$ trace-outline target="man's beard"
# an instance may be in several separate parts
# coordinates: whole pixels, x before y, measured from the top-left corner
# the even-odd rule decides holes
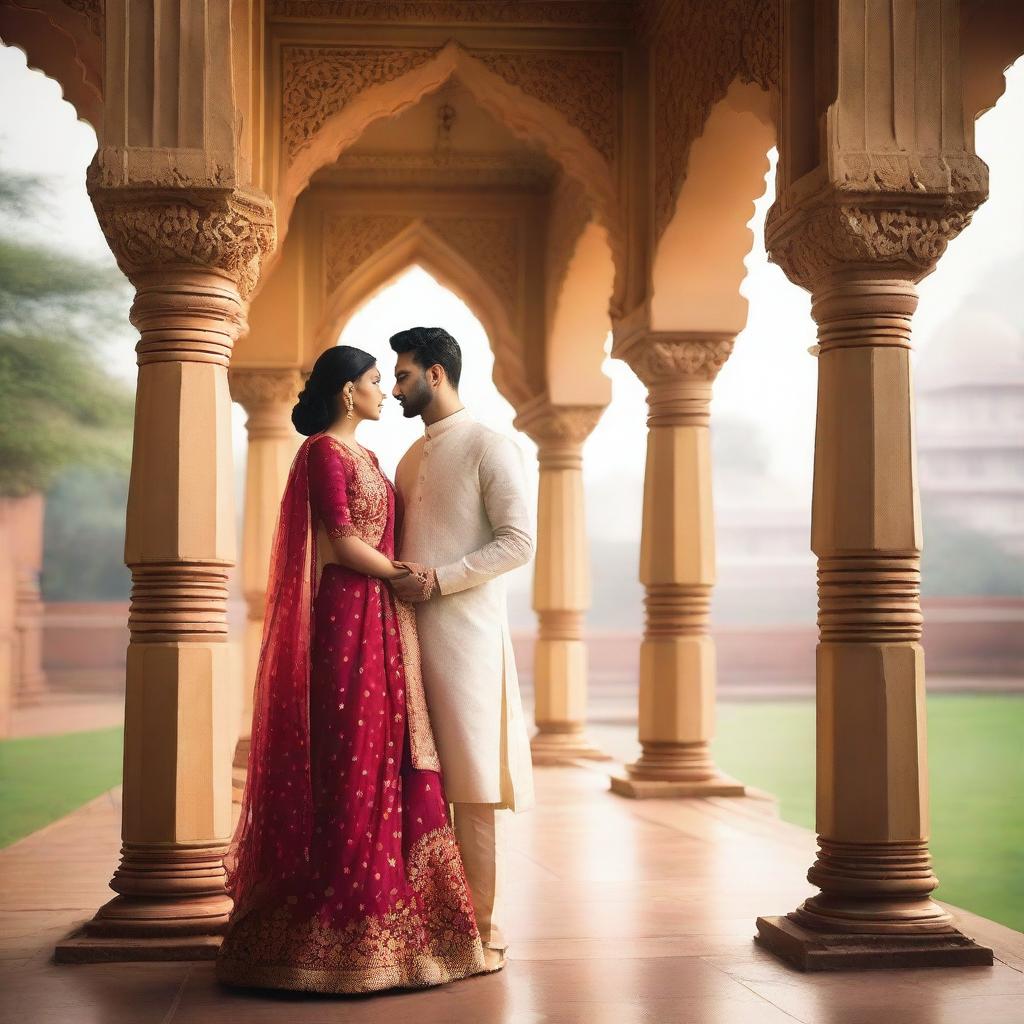
[[[425,378],[421,378],[417,383],[414,391],[403,396],[402,405],[404,418],[413,418],[420,415],[429,406],[434,394]]]

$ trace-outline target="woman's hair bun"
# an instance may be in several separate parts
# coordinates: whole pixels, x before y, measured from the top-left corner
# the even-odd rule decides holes
[[[327,429],[337,418],[339,410],[339,394],[347,383],[356,380],[376,363],[376,359],[365,351],[349,346],[335,346],[324,351],[317,359],[291,413],[292,422],[298,432],[309,437]]]

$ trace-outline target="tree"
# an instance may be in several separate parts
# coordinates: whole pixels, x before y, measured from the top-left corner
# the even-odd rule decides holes
[[[63,468],[73,465],[97,465],[124,470],[129,457],[133,402],[130,388],[108,376],[101,362],[102,343],[119,320],[123,322],[128,290],[123,278],[110,268],[14,237],[9,233],[0,236],[0,495],[17,496],[48,488]],[[0,175],[0,212],[16,216],[24,205],[24,195],[41,191],[42,183],[22,176]]]

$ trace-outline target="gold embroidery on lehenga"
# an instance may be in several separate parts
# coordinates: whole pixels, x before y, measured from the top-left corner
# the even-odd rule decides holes
[[[452,829],[444,827],[425,834],[410,850],[406,875],[416,898],[396,901],[394,907],[383,915],[354,920],[339,930],[325,924],[316,916],[297,920],[286,904],[264,912],[258,909],[233,922],[217,960],[217,976],[229,984],[275,987],[322,992],[367,992],[394,987],[421,987],[440,984],[479,972],[484,966],[482,949]]]
[[[411,604],[395,599],[396,615],[402,646],[407,696],[407,718],[412,760],[415,767],[421,770],[442,771],[429,718],[421,671],[421,662],[415,611]]]

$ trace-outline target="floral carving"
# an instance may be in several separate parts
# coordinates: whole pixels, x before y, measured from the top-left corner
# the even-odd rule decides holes
[[[593,431],[604,411],[604,405],[581,405],[561,406],[552,404],[546,395],[541,395],[524,405],[514,424],[516,428],[527,433],[538,446],[557,444],[581,445]]]
[[[467,217],[463,218],[430,218],[424,224],[461,255],[486,279],[505,306],[510,316],[514,318],[518,308],[520,270],[518,221],[507,217]]]
[[[282,91],[283,140],[289,156],[293,157],[306,146],[330,117],[340,111],[357,95],[370,86],[383,84],[398,78],[429,60],[437,51],[429,48],[337,47],[285,47],[283,52]]]
[[[766,241],[771,261],[781,266],[791,280],[809,290],[821,279],[840,269],[867,268],[889,268],[916,280],[927,274],[943,253],[947,245],[970,221],[977,203],[972,197],[960,197],[958,201],[914,204],[914,196],[906,196],[903,206],[890,205],[897,197],[889,196],[886,206],[864,195],[859,203],[852,194],[845,203],[841,197],[797,208],[785,216],[777,202],[770,211],[766,227]]]
[[[267,0],[268,15],[273,18],[328,18],[358,22],[389,22],[394,21],[440,23],[571,25],[626,27],[630,22],[631,4],[626,0],[549,0],[545,3],[532,0],[395,0]]]
[[[309,144],[330,117],[338,113],[366,88],[392,81],[424,64],[439,51],[426,48],[342,47],[285,47],[283,52],[282,89],[283,141],[289,157],[293,158]],[[531,97],[552,106],[585,135],[598,152],[611,162],[616,150],[621,73],[619,56],[615,53],[566,51],[474,51],[471,55],[493,73]]]
[[[82,15],[86,18],[90,29],[95,35],[100,36],[104,6],[103,0],[62,0],[65,6]]]
[[[249,368],[232,367],[229,371],[229,383],[232,400],[239,403],[249,412],[263,406],[284,403],[293,403],[303,385],[303,376],[298,369],[283,368],[279,369]]]
[[[519,292],[519,243],[517,221],[507,217],[437,217],[424,220],[423,225],[465,259],[488,282],[511,316],[515,314]],[[359,267],[415,221],[411,216],[334,214],[327,218],[324,234],[325,285],[328,297]]]
[[[714,104],[723,98],[734,79],[768,88],[777,87],[780,25],[779,0],[721,0],[715,3],[673,4],[650,33],[653,65],[655,134],[655,229],[658,238],[671,220],[685,176],[690,147],[700,135]]]
[[[709,382],[714,380],[732,352],[735,340],[732,335],[720,334],[699,335],[686,333],[674,334],[663,332],[655,332],[637,338],[613,355],[626,361],[646,386],[685,379]]]
[[[618,130],[618,108],[621,91],[621,62],[617,53],[568,51],[510,51],[506,52],[474,51],[472,55],[493,72],[528,95],[558,109],[570,124],[579,129],[609,162],[615,159]]]
[[[580,237],[592,217],[592,208],[582,188],[575,180],[563,175],[559,180],[552,193],[547,228],[545,266],[545,278],[547,313],[549,323],[554,315],[556,306],[569,265]]]
[[[334,214],[327,217],[324,232],[324,269],[326,292],[329,297],[359,267],[386,245],[412,222],[412,217],[397,215],[368,215]]]
[[[235,281],[243,299],[255,288],[263,260],[273,250],[276,240],[273,205],[260,193],[226,189],[201,189],[176,190],[97,187],[90,180],[90,193],[100,224],[121,270],[131,279],[142,273],[164,270],[169,266],[195,267],[216,270]]]

